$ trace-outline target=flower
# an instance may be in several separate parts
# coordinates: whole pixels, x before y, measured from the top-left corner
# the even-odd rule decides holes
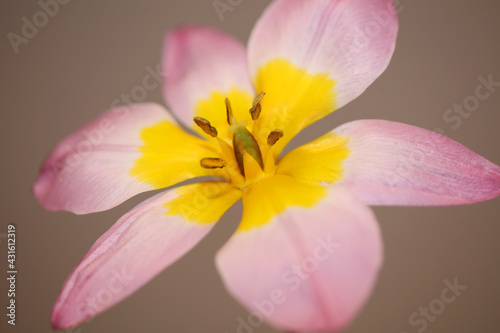
[[[382,262],[382,242],[379,227],[368,205],[455,205],[487,200],[500,195],[500,168],[457,143],[436,133],[403,124],[379,120],[359,120],[342,125],[329,133],[280,157],[282,149],[299,131],[349,102],[363,92],[387,67],[394,49],[398,25],[393,0],[276,0],[267,9],[252,32],[247,53],[238,41],[211,28],[194,26],[178,28],[167,35],[163,67],[166,73],[164,92],[170,109],[180,122],[197,132],[201,138],[183,131],[163,107],[153,104],[138,104],[114,108],[66,138],[49,155],[34,186],[34,193],[43,206],[50,210],[67,210],[80,214],[106,210],[141,192],[168,187],[192,178],[209,176],[211,180],[166,190],[131,210],[98,240],[68,278],[54,307],[51,320],[55,329],[74,326],[120,302],[196,245],[230,206],[242,197],[244,210],[238,230],[217,254],[217,267],[229,292],[251,311],[255,311],[276,327],[292,331],[337,331],[345,327],[361,309],[372,289]]]

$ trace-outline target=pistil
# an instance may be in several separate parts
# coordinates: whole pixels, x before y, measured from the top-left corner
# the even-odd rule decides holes
[[[245,152],[252,156],[262,169],[263,171],[264,167],[261,151],[257,141],[253,136],[246,128],[243,123],[240,123],[235,126],[232,126],[233,136],[233,147],[235,156],[241,173],[245,177],[244,162],[243,155],[244,157]]]

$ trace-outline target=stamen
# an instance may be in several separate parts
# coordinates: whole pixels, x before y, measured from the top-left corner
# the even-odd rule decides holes
[[[261,113],[261,106],[260,102],[264,96],[266,94],[263,92],[257,96],[254,100],[252,104],[252,108],[249,111],[254,121],[258,119]]]
[[[215,127],[212,127],[209,121],[204,118],[200,117],[194,117],[193,119],[196,124],[207,134],[213,137],[217,137],[218,133]]]
[[[230,102],[228,98],[225,98],[226,111],[227,115],[227,121],[229,125],[232,125],[234,122],[234,117],[232,108]]]
[[[283,131],[279,129],[276,129],[270,133],[267,139],[267,142],[269,146],[273,146],[279,139],[283,137]]]
[[[200,165],[204,168],[209,169],[224,168],[226,164],[227,163],[223,160],[219,158],[204,158],[200,161]]]

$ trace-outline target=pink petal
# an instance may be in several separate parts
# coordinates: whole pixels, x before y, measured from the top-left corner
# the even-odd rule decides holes
[[[236,190],[226,183],[207,182],[183,187],[187,201],[182,203],[182,208],[190,212],[205,209],[199,202],[209,202],[218,209],[212,209],[213,223],[200,223],[178,215],[167,215],[169,210],[166,205],[180,196],[177,190],[163,192],[136,207],[119,219],[93,246],[67,279],[54,307],[51,320],[54,328],[61,329],[75,326],[115,305],[134,292],[196,245],[210,230],[223,213],[241,196],[240,191]],[[189,195],[193,193],[198,196],[196,202]]]
[[[399,123],[379,120],[361,120],[344,124],[332,132],[348,137],[348,147],[351,151],[350,155],[344,162],[343,167],[345,171],[344,178],[338,182],[344,185],[356,194],[364,203],[372,205],[451,205],[472,203],[491,199],[500,195],[500,167],[494,164],[453,140],[431,131]]]
[[[200,176],[208,176],[207,169],[199,168],[199,162],[202,157],[217,157],[213,151],[205,147],[206,142],[183,132],[163,107],[155,104],[138,104],[112,109],[68,136],[54,148],[42,167],[38,178],[33,188],[34,193],[42,205],[48,210],[67,210],[77,213],[88,213],[112,208],[138,193],[158,188],[166,187],[187,179]],[[165,176],[158,183],[142,181],[131,174],[137,160],[142,156],[140,149],[144,144],[141,134],[145,128],[168,122],[174,130],[164,134],[182,138],[185,148],[184,153],[178,154],[178,147],[180,139],[167,143],[160,141],[161,147],[148,147],[149,151],[158,151],[164,155],[163,160],[149,166],[149,172],[156,172],[159,167]],[[174,166],[185,171],[173,175],[169,170]]]
[[[337,82],[335,89],[337,109],[341,107],[361,94],[386,68],[394,51],[398,25],[396,11],[392,0],[278,0],[272,3],[257,23],[252,33],[248,46],[250,74],[254,77],[261,66],[276,58],[287,58],[295,65],[313,74],[326,73]]]
[[[360,203],[344,189],[338,187],[329,190],[329,196],[312,208],[291,207],[274,217],[270,223],[247,231],[238,231],[217,254],[216,263],[227,289],[244,305],[252,312],[241,326],[247,325],[251,330],[265,320],[280,329],[295,332],[339,331],[346,326],[361,309],[372,289],[382,261],[382,241],[378,225],[370,209]],[[244,195],[244,214],[260,214],[260,206],[254,207],[245,206],[246,199]],[[265,193],[255,193],[262,196],[264,204],[266,199]]]
[[[166,76],[164,83],[164,95],[170,108],[180,121],[189,127],[193,127],[193,118],[198,103],[202,100],[209,98],[214,91],[226,94],[233,88],[237,88],[249,94],[253,98],[254,92],[247,71],[246,51],[242,44],[233,37],[209,27],[188,26],[171,31],[166,37],[164,51],[163,66]],[[220,106],[220,116],[225,117],[224,99]]]

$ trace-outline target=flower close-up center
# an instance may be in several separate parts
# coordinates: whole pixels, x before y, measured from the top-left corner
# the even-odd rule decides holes
[[[208,157],[200,159],[200,164],[203,168],[210,169],[225,169],[230,177],[232,183],[238,188],[243,189],[265,177],[275,173],[275,157],[270,149],[283,135],[283,130],[277,129],[270,132],[265,141],[261,139],[256,138],[257,126],[256,120],[258,120],[262,110],[261,101],[265,94],[262,93],[255,98],[249,111],[253,125],[250,131],[247,127],[248,125],[246,121],[238,121],[234,115],[231,103],[229,98],[225,98],[227,124],[229,132],[232,136],[231,140],[219,138],[217,129],[211,125],[210,121],[201,117],[194,117],[194,121],[204,132],[218,141],[223,158],[215,157]]]

